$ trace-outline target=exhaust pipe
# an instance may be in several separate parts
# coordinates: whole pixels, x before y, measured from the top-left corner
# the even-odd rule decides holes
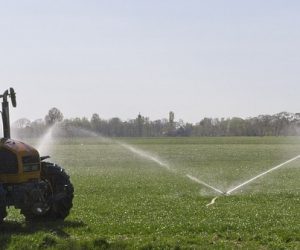
[[[10,124],[9,109],[9,105],[8,98],[6,97],[10,96],[12,103],[13,107],[16,107],[16,96],[15,92],[13,88],[10,88],[9,92],[7,89],[3,94],[4,95],[0,95],[0,98],[3,98],[2,106],[2,110],[1,115],[2,113],[3,132],[4,138],[8,139],[11,138]]]

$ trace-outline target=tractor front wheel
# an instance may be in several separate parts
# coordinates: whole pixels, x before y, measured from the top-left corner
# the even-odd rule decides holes
[[[51,187],[52,193],[52,198],[51,196],[52,201],[50,203],[50,208],[45,216],[52,219],[64,219],[68,216],[73,204],[72,204],[74,189],[72,183],[70,182],[70,178],[62,168],[52,163],[46,162],[42,162],[42,167],[41,178],[49,183]]]
[[[2,185],[0,183],[0,223],[2,223],[4,219],[7,215],[6,206],[6,193]]]
[[[7,215],[6,206],[1,204],[0,207],[0,225],[2,223],[4,219]]]
[[[68,216],[73,204],[72,204],[74,189],[69,177],[64,170],[64,169],[55,164],[47,162],[42,162],[41,168],[41,179],[47,183],[48,183],[48,190],[45,195],[47,197],[44,197],[47,202],[48,209],[43,213],[39,215],[32,212],[32,209],[21,209],[21,213],[26,217],[26,220],[37,220],[41,219],[52,220],[64,220]]]

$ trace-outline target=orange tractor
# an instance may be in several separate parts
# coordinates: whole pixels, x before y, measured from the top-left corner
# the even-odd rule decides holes
[[[2,108],[3,138],[0,139],[0,224],[7,215],[6,207],[13,206],[20,210],[27,220],[35,220],[48,219],[50,220],[65,219],[68,215],[72,206],[73,195],[74,189],[69,177],[62,168],[55,164],[45,161],[49,156],[41,157],[36,149],[22,142],[10,138],[9,100],[10,99],[13,107],[16,107],[16,95],[14,89],[11,88],[0,95],[0,101],[2,98]]]

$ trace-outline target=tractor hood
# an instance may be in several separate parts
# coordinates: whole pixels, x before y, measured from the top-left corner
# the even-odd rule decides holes
[[[22,142],[16,140],[3,138],[0,141],[0,148],[4,148],[8,149],[8,150],[20,155],[39,155],[38,151],[34,148]]]

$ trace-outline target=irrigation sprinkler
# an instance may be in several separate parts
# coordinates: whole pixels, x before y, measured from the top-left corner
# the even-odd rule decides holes
[[[229,190],[225,192],[222,191],[208,184],[203,181],[198,179],[195,177],[188,174],[186,176],[190,179],[209,188],[222,195],[223,196],[228,196],[232,194],[235,191],[250,183],[263,176],[269,173],[278,169],[283,166],[288,164],[300,158],[300,155],[297,156],[292,158],[280,164],[273,167],[268,170],[261,173],[242,183]],[[216,200],[219,196],[217,196],[213,198],[211,202],[206,205],[208,207],[214,204]]]

